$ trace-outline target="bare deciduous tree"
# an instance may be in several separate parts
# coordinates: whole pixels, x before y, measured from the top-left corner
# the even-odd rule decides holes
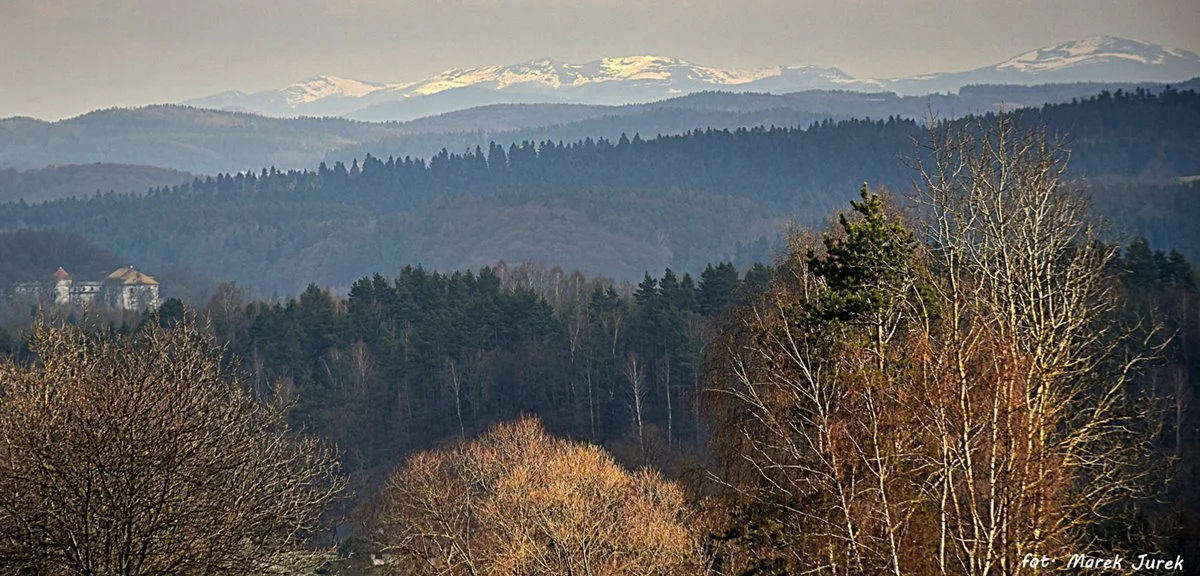
[[[288,558],[295,545],[313,529],[323,508],[344,485],[335,475],[335,458],[322,444],[289,431],[281,406],[256,402],[226,364],[213,336],[190,317],[169,330],[152,327],[130,338],[103,338],[72,327],[42,325],[36,328],[29,344],[37,360],[25,366],[10,362],[0,365],[0,570],[6,573],[66,574],[197,575],[264,573]]]
[[[1020,130],[1004,115],[993,128],[951,134],[932,130],[930,161],[921,165],[918,195],[927,217],[923,229],[932,267],[941,271],[936,287],[947,329],[926,335],[933,346],[926,373],[950,379],[932,393],[959,399],[930,415],[942,434],[938,469],[942,554],[949,570],[972,574],[1021,573],[1020,557],[1029,552],[1053,554],[1065,549],[1085,549],[1091,543],[1088,528],[1104,520],[1120,504],[1141,495],[1152,467],[1147,444],[1157,420],[1145,398],[1134,398],[1130,380],[1139,365],[1159,352],[1148,342],[1131,342],[1115,323],[1116,301],[1105,271],[1116,249],[1101,243],[1084,196],[1065,181],[1067,152],[1040,130]]]
[[[1143,493],[1150,465],[1148,446],[1156,419],[1130,382],[1139,364],[1157,351],[1145,341],[1130,341],[1118,327],[1106,266],[1113,251],[1099,242],[1082,197],[1064,183],[1065,153],[1040,132],[1020,131],[1004,117],[997,124],[955,134],[935,133],[916,187],[922,206],[915,230],[921,237],[903,274],[869,269],[882,246],[894,246],[901,233],[865,241],[888,225],[857,203],[858,220],[841,220],[843,237],[825,238],[826,257],[812,237],[797,236],[784,275],[760,304],[742,311],[735,325],[709,347],[707,411],[717,420],[714,439],[724,482],[746,510],[766,511],[790,540],[778,557],[792,570],[885,574],[1018,574],[1030,569],[1019,562],[1026,553],[1056,555],[1095,548],[1092,528]]]
[[[647,454],[646,449],[643,414],[646,394],[645,376],[643,363],[636,352],[630,351],[627,355],[627,360],[623,369],[624,374],[630,385],[630,410],[637,432],[640,456],[644,460]]]
[[[440,451],[417,454],[392,475],[374,507],[373,534],[392,561],[388,565],[393,572],[403,574],[476,574],[689,575],[703,572],[697,540],[687,526],[688,514],[681,490],[652,471],[626,472],[598,447],[552,438],[536,420],[527,419],[498,426],[474,441]]]

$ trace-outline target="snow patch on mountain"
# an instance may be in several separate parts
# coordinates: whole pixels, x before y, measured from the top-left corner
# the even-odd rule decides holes
[[[511,65],[448,70],[418,82],[390,83],[368,82],[336,76],[315,76],[283,89],[252,93],[228,92],[185,102],[193,106],[254,112],[270,116],[339,115],[351,117],[370,109],[372,119],[399,119],[500,102],[569,102],[593,104],[630,104],[706,90],[745,91],[779,93],[826,89],[866,91],[890,91],[902,94],[924,94],[956,91],[966,84],[1010,84],[1093,81],[1179,81],[1200,75],[1200,57],[1192,52],[1114,36],[1095,36],[1029,51],[1001,63],[972,70],[885,79],[858,79],[838,68],[823,66],[778,66],[744,69],[703,66],[678,58],[647,55],[602,58],[577,65],[544,58]]]
[[[455,69],[444,72],[430,79],[415,84],[407,92],[412,95],[429,95],[448,90],[470,86],[481,86],[497,90],[521,86],[538,86],[548,88],[580,87],[608,82],[631,81],[663,81],[687,80],[715,85],[737,85],[780,74],[780,68],[765,68],[753,70],[735,70],[701,66],[676,58],[646,55],[647,56],[610,57],[582,64],[563,63],[547,58],[509,66],[491,66],[467,69]]]
[[[337,97],[360,98],[377,91],[388,87],[388,85],[334,76],[321,75],[308,78],[283,89],[282,92],[288,105],[293,108],[330,97]]]
[[[1057,70],[1090,62],[1124,60],[1150,65],[1158,65],[1163,63],[1167,57],[1186,58],[1187,54],[1183,51],[1166,49],[1152,43],[1110,36],[1095,36],[1027,52],[994,67],[997,69],[1027,72],[1043,72]]]

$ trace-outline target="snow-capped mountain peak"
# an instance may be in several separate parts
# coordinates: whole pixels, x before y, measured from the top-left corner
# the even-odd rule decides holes
[[[1200,76],[1200,57],[1192,52],[1114,36],[1094,36],[1029,51],[998,64],[959,72],[942,72],[901,78],[859,79],[836,67],[805,65],[736,69],[700,65],[679,58],[648,54],[602,58],[579,64],[541,58],[520,63],[447,70],[418,82],[376,83],[335,76],[315,76],[279,90],[251,93],[228,92],[185,102],[193,106],[239,110],[275,116],[338,115],[371,120],[399,120],[492,103],[571,102],[593,104],[625,104],[657,100],[700,91],[713,90],[782,93],[819,89],[896,92],[903,95],[954,92],[970,84],[1035,84],[1055,82],[1176,82]]]
[[[407,86],[404,91],[412,95],[429,95],[448,90],[469,86],[477,86],[497,90],[516,88],[575,88],[609,82],[661,82],[690,81],[706,83],[714,86],[742,84],[780,73],[778,67],[745,71],[699,66],[678,58],[649,55],[608,57],[581,64],[575,64],[544,58],[507,66],[490,66],[466,69],[454,69],[443,72],[427,80]]]
[[[319,75],[307,78],[295,84],[288,86],[281,91],[288,105],[293,108],[331,97],[337,97],[360,98],[379,90],[388,87],[384,84],[361,81],[337,76],[325,75]]]
[[[1031,51],[997,65],[995,69],[1028,72],[1044,72],[1063,69],[1083,64],[1126,61],[1146,65],[1162,65],[1170,59],[1198,59],[1197,55],[1187,51],[1167,48],[1148,42],[1112,36],[1093,36]]]

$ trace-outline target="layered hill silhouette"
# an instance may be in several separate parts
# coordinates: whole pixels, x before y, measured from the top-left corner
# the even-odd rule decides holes
[[[923,119],[932,114],[943,119],[1089,97],[1102,91],[1162,90],[1163,84],[1118,83],[1114,84],[1077,83],[1034,86],[995,85],[969,86],[952,95],[902,96],[887,92],[866,93],[822,90],[783,94],[704,92],[645,104],[617,106],[562,104],[497,105],[444,114],[403,123],[365,123],[336,118],[278,119],[249,114],[170,106],[104,110],[52,123],[20,117],[0,120],[0,169],[39,169],[54,165],[107,163],[149,165],[197,174],[246,171],[274,167],[280,170],[312,168],[322,160],[350,162],[366,155],[430,157],[444,148],[458,153],[495,142],[560,140],[565,142],[602,137],[616,140],[623,134],[648,138],[710,127],[724,129],[759,126],[804,126],[824,120],[897,117]],[[1200,87],[1196,80],[1179,85],[1183,89]],[[13,198],[15,191],[0,191],[2,197]]]
[[[882,79],[857,78],[837,67],[813,65],[775,66],[744,70],[707,66],[672,57],[648,55],[603,58],[578,65],[546,58],[515,64],[449,70],[422,80],[407,82],[370,82],[328,75],[315,76],[283,88],[254,93],[231,91],[183,102],[192,106],[250,112],[282,117],[331,115],[370,121],[403,121],[444,112],[491,104],[540,103],[628,104],[648,102],[701,91],[785,93],[808,90],[890,91],[910,95],[955,92],[969,84],[1031,84],[1086,82],[1178,82],[1200,75],[1200,55],[1150,42],[1112,36],[1095,36],[1027,51],[1005,61],[964,71]]]
[[[125,255],[146,269],[180,264],[208,277],[233,279],[262,295],[296,293],[310,282],[337,287],[371,272],[390,274],[410,263],[445,270],[532,259],[548,265],[567,264],[622,280],[638,280],[645,272],[667,268],[695,273],[708,262],[768,260],[787,223],[822,224],[852,197],[864,181],[904,194],[915,177],[910,165],[927,128],[916,120],[824,121],[814,126],[699,131],[657,138],[586,139],[562,144],[553,141],[497,143],[465,154],[441,152],[426,159],[370,157],[353,163],[331,162],[309,171],[264,170],[221,174],[140,195],[113,195],[29,205],[0,204],[0,223],[9,228],[30,227],[72,233],[106,250]],[[1115,218],[1117,229],[1150,237],[1156,246],[1181,248],[1191,258],[1200,257],[1200,241],[1193,226],[1200,198],[1191,177],[1200,174],[1200,98],[1194,90],[1105,94],[1077,102],[1016,111],[1012,116],[1020,126],[1044,126],[1072,148],[1071,176],[1097,193],[1097,208]],[[993,115],[954,120],[957,127],[995,120]]]

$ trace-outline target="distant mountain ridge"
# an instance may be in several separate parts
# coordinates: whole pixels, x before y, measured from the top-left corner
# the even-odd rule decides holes
[[[546,58],[517,64],[449,70],[420,81],[397,83],[368,82],[336,76],[314,76],[282,89],[251,93],[232,91],[183,102],[191,106],[251,112],[271,116],[338,116],[367,121],[401,121],[484,105],[507,103],[573,103],[614,105],[646,102],[703,91],[786,93],[807,90],[891,91],[911,95],[954,92],[969,84],[1034,84],[1089,81],[1100,82],[1177,82],[1200,75],[1200,57],[1193,52],[1115,36],[1095,36],[1025,52],[1003,62],[967,71],[884,79],[856,78],[833,66],[777,66],[737,70],[700,65],[678,58],[659,56],[608,57],[577,65]]]
[[[506,145],[523,141],[564,141],[638,134],[645,138],[706,128],[729,129],[759,126],[807,126],[815,122],[856,118],[924,118],[931,112],[944,119],[1005,109],[1035,107],[1093,96],[1102,92],[1163,91],[1165,83],[1073,83],[1067,84],[965,86],[955,95],[900,96],[891,92],[870,92],[814,90],[783,94],[736,92],[699,92],[649,103],[614,106],[565,103],[501,104],[471,108],[401,123],[372,123],[336,118],[271,118],[252,114],[172,105],[102,110],[52,123],[28,118],[0,119],[0,169],[26,170],[73,164],[131,164],[157,166],[197,174],[254,170],[272,166],[278,169],[311,169],[321,161],[350,163],[371,154],[377,157],[432,156],[443,148],[459,152],[495,141]],[[1177,89],[1200,91],[1200,78],[1171,85]],[[0,198],[35,197],[12,186]],[[73,186],[70,195],[94,193],[96,185]],[[118,190],[125,188],[114,180],[110,186]]]

